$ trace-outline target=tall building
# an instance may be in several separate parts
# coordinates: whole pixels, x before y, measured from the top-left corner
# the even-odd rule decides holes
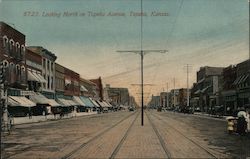
[[[236,65],[236,71],[237,77],[235,81],[234,82],[235,87],[236,85],[237,97],[237,101],[238,107],[249,107],[250,109],[250,60],[246,60]]]
[[[5,69],[5,80],[6,78],[5,86],[8,87],[8,94],[13,95],[20,95],[20,91],[22,90],[26,90],[27,86],[27,74],[25,56],[26,49],[25,46],[25,35],[19,31],[7,24],[3,22],[0,22],[0,59]]]
[[[40,92],[42,88],[42,85],[47,82],[46,81],[43,76],[42,73],[42,57],[41,55],[34,52],[28,49],[26,49],[26,56],[27,74],[27,78],[28,86],[29,90],[36,92]]]
[[[235,109],[236,111],[237,107],[237,99],[236,90],[236,86],[233,84],[237,77],[236,70],[236,66],[232,65],[229,66],[223,69],[223,74],[222,72],[223,78],[223,88],[222,90],[223,104],[225,108],[225,113],[228,114],[232,114]]]
[[[193,104],[196,103],[197,105],[201,110],[202,111],[206,111],[206,112],[212,109],[213,109],[214,106],[218,106],[223,104],[221,98],[222,83],[223,78],[222,73],[224,68],[222,67],[214,67],[204,66],[206,67],[201,67],[199,71],[197,73],[197,81],[194,85],[191,91],[192,99],[191,103]]]

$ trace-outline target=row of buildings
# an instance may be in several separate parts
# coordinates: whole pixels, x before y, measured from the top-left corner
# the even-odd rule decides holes
[[[199,71],[197,71],[196,76],[196,81],[190,90],[188,90],[189,96],[189,104],[187,101],[187,89],[185,88],[171,90],[170,92],[161,92],[159,96],[153,96],[151,102],[148,104],[151,106],[159,106],[172,108],[177,107],[184,108],[188,106],[188,105],[195,110],[198,110],[204,112],[210,112],[219,109],[224,114],[231,114],[239,109],[244,108],[250,108],[250,61],[249,59],[235,65],[231,65],[227,67],[208,67],[210,66],[201,67]]]
[[[81,77],[80,74],[56,62],[57,56],[46,48],[41,46],[26,46],[25,35],[14,28],[3,22],[0,22],[0,58],[4,73],[4,79],[2,84],[4,91],[1,91],[1,97],[5,96],[7,105],[10,105],[10,110],[16,107],[20,108],[20,106],[30,106],[33,104],[37,110],[32,111],[38,114],[46,110],[45,114],[52,111],[56,112],[57,109],[53,110],[47,110],[47,107],[67,106],[67,111],[73,111],[68,106],[82,106],[85,108],[77,109],[81,111],[89,111],[88,107],[96,107],[101,106],[112,107],[111,103],[114,105],[126,105],[130,104],[129,99],[130,98],[128,89],[124,88],[111,88],[109,87],[104,89],[103,86],[101,77],[88,80]],[[16,109],[15,110],[14,115],[21,113],[20,109]]]

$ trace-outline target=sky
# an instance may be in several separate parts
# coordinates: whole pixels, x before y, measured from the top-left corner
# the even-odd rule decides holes
[[[84,78],[89,79],[101,76],[104,84],[111,84],[111,87],[127,87],[132,95],[139,99],[139,88],[136,84],[140,84],[140,56],[133,53],[119,53],[118,50],[141,50],[141,18],[138,14],[141,8],[140,0],[29,0],[0,0],[0,21],[4,21],[26,35],[26,46],[42,46],[58,56],[56,62],[79,73]],[[232,64],[236,64],[249,58],[249,4],[248,0],[143,0],[142,6],[144,15],[142,19],[142,46],[143,50],[168,50],[166,54],[156,53],[150,53],[144,56],[144,82],[151,85],[145,85],[145,95],[147,102],[152,94],[159,95],[159,92],[168,90],[175,88],[187,88],[187,82],[186,65],[190,64],[189,75],[189,88],[196,79],[196,72],[203,66],[212,66],[225,67]],[[107,15],[110,13],[117,14],[112,16]]]

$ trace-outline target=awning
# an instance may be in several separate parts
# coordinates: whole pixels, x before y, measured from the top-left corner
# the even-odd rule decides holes
[[[205,87],[205,88],[201,90],[201,93],[203,93],[208,90],[209,87],[210,89],[210,86],[209,86]]]
[[[80,98],[86,107],[95,107],[95,106],[92,102],[88,97],[80,96]]]
[[[48,99],[49,103],[49,105],[53,107],[60,106],[62,106],[54,100],[52,99]]]
[[[25,97],[21,96],[9,96],[8,99],[8,104],[11,106],[16,106],[31,107],[36,106],[36,104]]]
[[[80,105],[72,100],[66,100],[70,105],[71,106],[75,106]]]
[[[239,83],[243,83],[248,79],[249,75],[250,74],[245,75],[241,80],[240,82],[239,80]]]
[[[242,83],[243,83],[248,79],[249,75],[249,74],[245,75],[242,75],[236,78],[236,80],[232,83],[235,85]]]
[[[87,92],[88,92],[88,89],[82,85],[80,87],[80,91]]]
[[[94,100],[90,98],[89,98],[94,105],[96,107],[100,107],[100,105]]]
[[[194,94],[198,94],[202,91],[200,90],[198,90],[194,92]]]
[[[27,73],[28,71],[27,81],[33,81],[40,82],[40,81],[32,72],[28,70]]]
[[[205,78],[203,78],[197,82],[198,84],[203,82],[204,80],[205,82]]]
[[[103,101],[103,102],[106,107],[112,107],[112,105],[105,101]]]
[[[63,106],[67,106],[65,107],[72,106],[77,106],[78,104],[72,100],[62,99],[64,98],[58,98],[57,101],[58,99],[58,103],[59,103]]]
[[[41,75],[37,73],[33,73],[40,81],[42,83],[46,83],[47,82],[42,75]]]
[[[71,105],[68,101],[62,98],[58,98],[57,100],[59,104],[60,103],[62,106],[66,106],[67,107]]]
[[[34,81],[44,83],[48,82],[42,77],[43,76],[35,72],[30,72],[32,71],[28,70],[28,79],[26,80],[30,81]]]
[[[73,96],[73,101],[75,102],[80,106],[85,106],[84,102],[78,97],[77,96]]]
[[[105,103],[100,101],[95,101],[102,107],[108,107]]]
[[[30,100],[37,104],[46,104],[50,105],[50,100],[41,94],[39,93],[35,95],[30,95]]]

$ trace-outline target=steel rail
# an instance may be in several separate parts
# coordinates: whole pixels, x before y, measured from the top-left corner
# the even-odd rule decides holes
[[[180,134],[185,138],[200,148],[203,149],[203,150],[214,158],[217,159],[218,157],[211,152],[206,148],[204,147],[200,144],[191,139],[185,135],[180,131],[165,121],[161,119],[163,118],[161,118],[151,113],[151,115],[158,119],[159,120],[160,120],[166,124],[169,125],[167,126],[173,129]]]
[[[82,144],[78,147],[73,150],[69,153],[65,155],[62,157],[60,158],[63,159],[67,159],[71,157],[72,155],[76,153],[81,149],[90,143],[94,141],[105,134],[106,133],[121,123],[127,119],[132,116],[136,113],[137,113],[137,111],[133,113],[120,120],[120,121],[106,129],[99,133],[95,136],[90,139],[86,142]]]
[[[164,140],[157,129],[155,125],[152,121],[148,114],[149,113],[145,113],[148,118],[149,122],[151,125],[158,138],[158,140],[159,140],[162,147],[165,153],[167,158],[171,158],[171,154],[168,149],[167,150],[166,144]]]
[[[114,150],[109,158],[111,159],[115,158],[115,157],[119,151],[121,147],[126,139],[128,135],[131,130],[131,129],[139,115],[139,112],[131,124],[122,138]]]

